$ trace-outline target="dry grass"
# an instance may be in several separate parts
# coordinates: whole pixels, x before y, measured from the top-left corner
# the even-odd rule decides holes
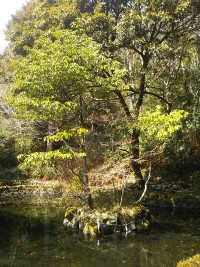
[[[102,189],[100,190],[112,189],[121,190],[124,186],[126,183],[130,182],[134,183],[135,179],[132,171],[130,167],[129,162],[128,160],[124,160],[119,163],[109,163],[100,167],[99,168],[94,170],[89,173],[90,179],[90,183],[92,190],[96,191],[97,190]]]

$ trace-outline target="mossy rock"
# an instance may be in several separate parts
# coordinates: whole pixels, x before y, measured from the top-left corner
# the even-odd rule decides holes
[[[194,255],[195,256],[189,258],[185,260],[183,260],[179,262],[178,261],[177,267],[199,267],[200,265],[200,254],[198,254]]]
[[[123,232],[123,227],[121,223],[121,221],[118,215],[119,214],[112,214],[112,215],[104,213],[102,217],[101,215],[97,220],[98,226],[98,228],[101,234],[106,235],[112,234],[119,233]]]
[[[88,223],[86,223],[83,229],[83,234],[89,236],[96,236],[100,235],[100,233],[97,225],[91,225]]]
[[[64,225],[69,228],[77,229],[79,228],[78,221],[77,216],[78,218],[78,210],[76,208],[72,207],[68,209],[67,209],[65,213],[65,218],[63,222]]]
[[[144,231],[148,229],[150,225],[150,219],[151,217],[148,209],[141,205],[135,205],[130,207],[115,207],[114,209],[108,210],[104,209],[100,210],[79,209],[73,208],[69,208],[65,213],[65,218],[63,224],[67,227],[73,229],[78,229],[82,231],[84,235],[93,237],[94,236],[116,234],[124,232],[127,233],[137,230],[140,231]]]

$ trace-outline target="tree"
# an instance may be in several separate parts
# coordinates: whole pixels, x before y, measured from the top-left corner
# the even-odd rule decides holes
[[[94,14],[85,16],[77,22],[77,27],[84,29],[85,32],[101,43],[104,41],[104,48],[112,53],[113,58],[117,58],[123,62],[128,70],[127,81],[129,85],[129,89],[124,92],[120,89],[115,92],[130,124],[131,125],[137,122],[140,116],[144,102],[151,96],[151,105],[156,102],[152,100],[153,97],[165,105],[168,113],[171,111],[175,95],[179,93],[181,85],[177,83],[181,69],[181,64],[185,55],[185,43],[191,42],[191,37],[194,30],[198,27],[199,5],[198,1],[172,1],[168,0],[162,1],[137,0],[135,1],[123,1],[118,7],[118,1],[112,1],[109,6],[106,0],[94,10]],[[131,151],[131,162],[136,178],[140,184],[144,184],[141,172],[141,165],[139,160],[140,154],[140,132],[135,128],[132,129],[130,149]],[[131,106],[126,102],[127,96],[131,101]]]
[[[47,151],[41,152],[36,152],[29,155],[25,155],[24,165],[34,167],[40,162],[48,163],[60,160],[71,159],[75,157],[82,157],[84,161],[84,177],[83,182],[88,198],[88,204],[92,206],[91,196],[89,188],[89,183],[87,173],[87,169],[85,141],[85,136],[87,132],[83,118],[83,97],[86,93],[102,91],[113,90],[113,88],[126,86],[123,81],[124,71],[121,64],[106,57],[101,51],[101,46],[97,44],[85,35],[76,35],[76,33],[71,31],[59,31],[51,34],[53,38],[41,37],[36,41],[32,49],[27,48],[28,57],[24,58],[20,57],[15,60],[15,78],[13,103],[22,117],[34,121],[42,121],[50,126],[45,140],[47,141]],[[58,149],[53,149],[48,143],[57,143]],[[79,117],[76,117],[77,110],[79,110]]]
[[[32,47],[34,42],[42,33],[53,40],[52,30],[69,28],[76,31],[80,34],[84,33],[102,45],[102,49],[110,58],[115,59],[121,62],[126,70],[126,76],[123,78],[127,86],[117,86],[111,88],[107,87],[106,91],[109,96],[115,94],[119,104],[126,114],[127,122],[131,131],[130,143],[131,163],[137,182],[142,185],[144,183],[141,171],[140,154],[140,131],[132,124],[137,123],[143,111],[147,108],[151,108],[160,103],[165,107],[165,111],[168,113],[175,108],[180,108],[178,101],[188,89],[185,85],[184,72],[183,64],[188,56],[188,51],[193,46],[194,32],[198,32],[199,6],[199,1],[179,0],[175,1],[167,0],[162,1],[146,0],[94,1],[84,0],[70,1],[64,0],[60,1],[42,1],[40,5],[35,5],[34,12],[29,12],[29,17],[27,21],[21,14],[17,21],[11,21],[8,33],[15,48],[21,47],[18,52],[14,50],[15,53],[26,55],[25,46]],[[103,71],[108,79],[110,73]],[[16,28],[20,28],[20,32],[17,33]],[[30,22],[32,26],[26,27]],[[14,29],[14,36],[11,30]],[[25,37],[30,35],[30,39]],[[21,46],[18,45],[20,41]]]
[[[79,11],[77,8],[76,1],[63,0],[61,1],[52,1],[44,0],[46,1],[34,0],[30,0],[27,4],[22,7],[12,18],[8,24],[6,34],[7,39],[10,41],[10,47],[14,55],[20,55],[25,56],[27,53],[26,49],[23,48],[27,46],[31,48],[34,44],[34,41],[38,39],[42,35],[48,36],[51,31],[61,30],[65,28],[69,29],[72,21],[79,15]]]

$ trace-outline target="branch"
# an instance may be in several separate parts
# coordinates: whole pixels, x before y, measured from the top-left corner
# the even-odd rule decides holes
[[[158,23],[155,22],[153,26],[153,28],[149,39],[149,43],[152,43],[157,34],[156,32]]]
[[[126,114],[128,119],[131,120],[133,120],[131,113],[128,106],[125,101],[123,96],[120,91],[116,90],[114,92],[118,97],[121,104]]]
[[[172,106],[172,103],[168,101],[163,97],[153,92],[150,92],[145,90],[145,94],[148,94],[153,96],[164,102],[170,107]]]
[[[123,151],[130,155],[130,151],[129,151],[125,149],[119,148],[120,151]]]
[[[129,96],[132,95],[139,94],[139,91],[133,88],[132,85],[130,85],[128,90],[133,93],[131,94],[129,94]]]
[[[151,159],[150,161],[149,172],[147,180],[146,179],[144,190],[141,196],[135,203],[140,203],[145,195],[147,190],[147,186],[149,181],[151,177]]]
[[[126,47],[128,49],[132,49],[141,56],[143,56],[143,55],[142,51],[141,51],[133,45],[127,44],[125,42],[119,47],[123,48]]]

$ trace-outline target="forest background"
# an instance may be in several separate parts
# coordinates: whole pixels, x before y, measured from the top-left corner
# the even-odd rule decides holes
[[[0,177],[9,179],[28,178],[66,180],[73,186],[80,187],[90,196],[90,185],[100,188],[119,183],[143,186],[150,172],[153,178],[176,182],[181,181],[192,187],[198,186],[200,181],[199,137],[200,133],[199,116],[200,80],[200,68],[199,1],[180,0],[172,1],[137,0],[133,1],[123,0],[100,1],[74,0],[30,0],[10,21],[7,28],[7,38],[10,42],[1,59],[0,75],[1,79],[0,94],[1,127],[0,134]]]

